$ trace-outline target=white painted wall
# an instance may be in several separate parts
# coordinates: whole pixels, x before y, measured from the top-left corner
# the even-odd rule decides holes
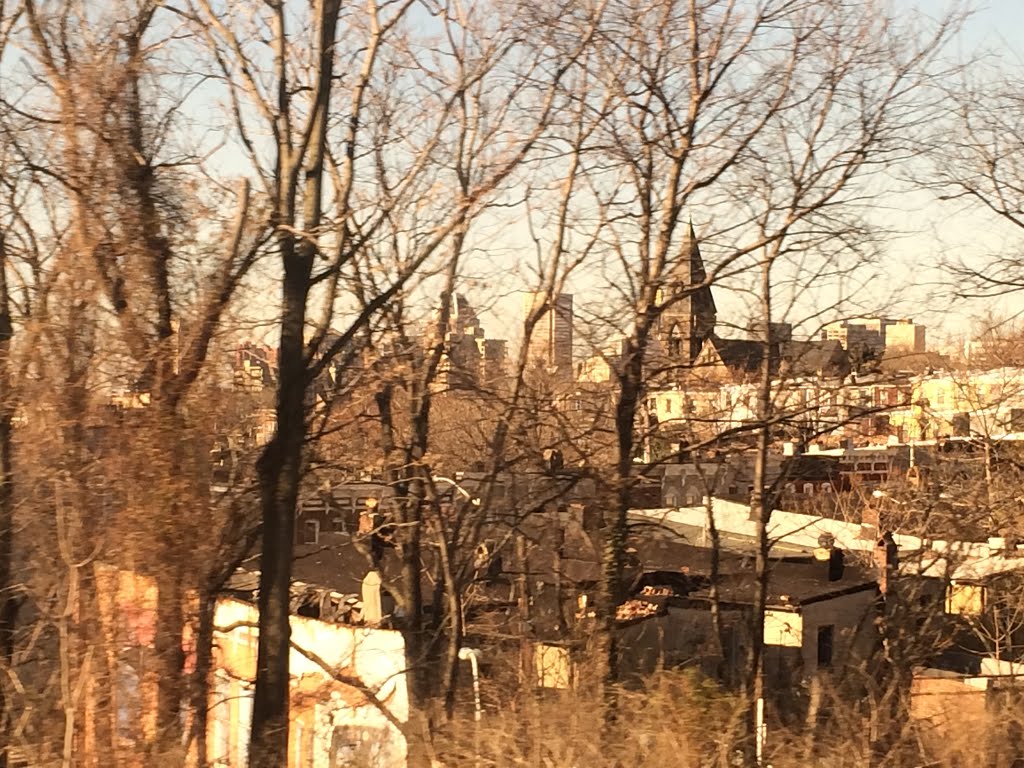
[[[335,624],[292,614],[290,620],[293,645],[310,652],[330,668],[355,677],[371,690],[398,722],[405,723],[409,717],[409,702],[405,671],[406,661],[404,638],[398,631]],[[316,705],[316,727],[314,735],[314,768],[328,768],[334,727],[351,726],[380,737],[380,747],[373,751],[379,758],[372,768],[399,768],[406,764],[407,748],[404,737],[379,708],[369,703],[352,704],[337,692]],[[256,629],[245,625],[258,623],[258,611],[254,605],[227,597],[218,601],[215,612],[215,627],[235,627],[229,632],[217,632],[218,642],[230,643],[232,648],[255,648]],[[326,683],[334,678],[320,665],[293,647],[289,662],[293,681],[299,678],[319,679]]]
[[[816,516],[776,510],[772,514],[768,529],[769,537],[780,542],[812,550],[818,546],[818,537],[827,533],[834,537],[836,546],[847,551],[873,551],[876,541],[874,531],[865,535],[862,524]],[[716,526],[720,532],[755,537],[757,532],[756,523],[749,519],[749,505],[716,498],[713,501],[713,512]],[[644,509],[630,510],[630,514],[649,517],[666,522],[698,527],[704,527],[706,523],[706,508],[702,505],[669,509]],[[901,550],[918,550],[923,541],[918,537],[898,534],[894,537]]]

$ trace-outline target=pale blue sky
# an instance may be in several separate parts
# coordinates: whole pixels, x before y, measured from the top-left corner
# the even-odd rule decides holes
[[[976,10],[973,18],[968,22],[967,37],[970,41],[990,46],[994,49],[1013,52],[1019,56],[1024,50],[1024,0],[984,0],[975,5]],[[929,5],[925,3],[918,6],[926,9]]]
[[[956,303],[949,300],[946,275],[933,266],[945,257],[963,256],[979,261],[994,253],[1024,246],[1024,233],[1018,232],[980,211],[964,210],[957,205],[935,201],[932,196],[923,194],[900,197],[900,211],[890,215],[901,218],[908,235],[889,244],[895,276],[907,289],[907,313],[920,317],[929,327],[929,344],[938,343],[944,335],[955,335],[965,330],[978,317],[991,311],[1000,314],[1014,314],[1024,309],[1024,297],[1016,296],[995,304],[991,302]],[[982,0],[973,4],[973,14],[968,20],[961,36],[958,53],[966,58],[984,53],[989,63],[1024,69],[1024,0]],[[937,13],[948,4],[939,0],[900,0],[897,4]]]
[[[889,314],[913,317],[929,327],[929,346],[938,348],[946,338],[968,332],[976,318],[990,311],[1008,315],[1024,309],[1024,297],[1011,297],[1000,304],[952,301],[948,275],[937,265],[961,257],[977,263],[1001,251],[1024,246],[1024,235],[981,211],[965,210],[959,204],[939,203],[931,192],[902,192],[880,198],[871,218],[881,226],[900,232],[887,241],[884,279],[871,279],[871,274],[864,275],[855,306],[846,307],[849,313],[877,311],[882,308]],[[971,4],[973,11],[953,48],[949,49],[950,56],[966,60],[983,53],[990,64],[1000,63],[1024,72],[1024,0],[980,0]],[[506,335],[515,339],[520,321],[517,301],[512,297],[498,300],[492,311],[485,311],[484,321],[491,335]],[[951,6],[950,0],[894,0],[895,7],[939,16]],[[724,290],[718,290],[719,320],[741,323],[742,305]],[[487,292],[495,287],[490,281],[476,299],[495,301]],[[586,286],[576,285],[576,291],[586,293]],[[723,334],[736,333],[723,328]],[[694,218],[700,221],[699,210]]]
[[[1024,233],[1011,232],[980,212],[960,210],[949,204],[937,203],[929,194],[919,193],[886,200],[889,209],[877,211],[879,221],[899,228],[904,234],[888,243],[890,278],[884,285],[878,283],[878,304],[885,307],[893,293],[902,293],[904,299],[899,314],[913,316],[929,326],[931,340],[938,341],[941,336],[969,323],[972,316],[993,308],[989,305],[953,305],[940,289],[944,276],[935,266],[942,260],[956,254],[966,254],[979,260],[992,253],[1024,246]],[[959,54],[966,56],[980,49],[1024,74],[1024,0],[978,0],[959,42]],[[506,301],[497,300],[493,311],[486,314],[485,321],[492,335],[515,337],[520,322],[518,301],[510,296]],[[473,299],[493,300],[505,283],[512,289],[515,269],[485,275],[469,292]],[[950,5],[949,0],[892,0],[897,7],[938,15]],[[1024,308],[1024,297],[1016,297],[995,308],[1009,313]],[[495,240],[485,236],[481,238],[493,252]],[[524,249],[509,247],[510,252],[532,251],[528,242]],[[864,308],[868,310],[874,297],[868,296]],[[729,304],[724,296],[720,306]]]

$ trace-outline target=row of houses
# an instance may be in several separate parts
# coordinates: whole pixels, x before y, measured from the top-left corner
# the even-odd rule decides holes
[[[779,721],[804,721],[816,703],[822,685],[853,669],[863,674],[885,639],[878,627],[912,627],[916,668],[912,688],[934,713],[943,690],[984,697],[992,685],[1005,685],[1024,646],[1020,627],[1006,627],[996,648],[978,631],[991,607],[1014,595],[1011,578],[1024,572],[1024,548],[1003,537],[971,542],[889,533],[880,527],[878,515],[852,520],[775,510],[769,534],[773,543],[764,632],[766,691],[770,713]],[[638,680],[660,667],[691,666],[728,687],[738,681],[750,642],[750,618],[756,599],[752,552],[757,534],[748,503],[708,496],[696,504],[632,510],[626,599],[620,606],[616,620],[622,648],[620,676]],[[588,639],[594,630],[593,606],[601,578],[602,527],[580,498],[588,492],[577,483],[564,496],[576,495],[576,501],[540,506],[514,521],[515,536],[507,537],[507,520],[484,532],[483,561],[472,582],[473,599],[466,602],[467,641],[488,650],[488,638],[520,633],[529,650],[534,686],[554,692],[571,687],[586,676]],[[300,541],[295,554],[303,572],[323,581],[335,579],[341,592],[355,590],[368,562],[357,543],[361,534],[322,530],[316,541]],[[721,547],[712,571],[711,520]],[[519,589],[528,584],[529,611],[524,619]],[[401,617],[383,609],[382,622],[401,627]],[[390,565],[386,554],[375,563],[388,581]],[[502,539],[522,542],[516,550],[493,545]],[[472,495],[474,478],[462,478]],[[372,536],[373,526],[365,526],[363,535]],[[484,687],[490,671],[484,663]]]
[[[937,439],[945,436],[996,435],[1024,430],[1024,368],[1004,368],[982,371],[874,374],[832,379],[816,377],[793,378],[776,382],[775,405],[777,412],[790,414],[786,422],[808,434],[828,435],[834,441],[892,436],[900,441]],[[756,421],[757,384],[749,382],[712,382],[704,386],[651,387],[645,408],[663,433],[700,431],[694,424],[708,423],[716,432]]]
[[[915,710],[922,719],[949,715],[939,704],[1013,685],[1024,648],[1021,626],[993,627],[989,615],[1016,595],[1013,578],[1024,573],[1024,549],[1007,535],[966,541],[953,537],[913,535],[883,528],[885,497],[868,494],[869,504],[852,516],[798,512],[780,501],[769,530],[772,547],[764,632],[766,701],[772,722],[806,722],[820,702],[822,689],[843,676],[868,674],[888,631],[910,627],[915,661],[912,692],[928,705]],[[408,669],[419,663],[406,644],[407,619],[388,587],[398,576],[399,558],[387,528],[396,503],[393,486],[369,482],[340,484],[307,494],[300,505],[294,563],[291,765],[405,765],[407,753],[404,729],[410,715]],[[587,646],[596,629],[593,607],[600,589],[604,529],[593,478],[553,468],[547,472],[490,478],[469,473],[437,480],[452,506],[490,499],[473,556],[478,560],[465,587],[466,646],[479,650],[484,716],[498,699],[500,638],[519,637],[516,666],[533,670],[525,682],[554,697],[587,678]],[[727,689],[737,684],[744,668],[756,598],[754,572],[756,525],[751,518],[746,474],[731,459],[712,485],[688,475],[695,462],[665,467],[654,486],[658,498],[631,510],[629,555],[616,625],[621,641],[620,676],[634,682],[665,666],[695,668]],[[257,643],[254,562],[243,567],[217,602],[215,655],[207,747],[210,760],[221,766],[245,766]],[[969,440],[779,452],[773,470],[785,486],[828,485],[835,497],[860,483],[877,491],[912,463],[925,466],[949,445],[969,446]],[[119,719],[127,731],[147,725],[146,657],[154,652],[156,587],[138,575],[113,571],[103,593],[111,597],[110,623],[120,635]],[[429,551],[425,555],[424,586],[431,588]]]

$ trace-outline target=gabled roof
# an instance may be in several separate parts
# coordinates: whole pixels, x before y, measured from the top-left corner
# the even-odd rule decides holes
[[[740,339],[726,339],[713,335],[710,340],[715,351],[725,366],[739,373],[755,373],[759,368],[764,357],[764,345],[760,342],[754,340]]]

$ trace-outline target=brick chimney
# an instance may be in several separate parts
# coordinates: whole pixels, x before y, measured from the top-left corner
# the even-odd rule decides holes
[[[861,530],[858,538],[875,540],[879,535],[880,523],[880,515],[877,506],[873,503],[869,502],[863,509],[861,515]]]
[[[877,573],[879,590],[885,597],[889,592],[898,567],[898,548],[891,533],[887,531],[877,541],[874,552],[874,556]]]
[[[845,556],[843,550],[834,547],[829,553],[829,557],[827,563],[827,577],[829,582],[841,581],[843,577],[845,569]]]

